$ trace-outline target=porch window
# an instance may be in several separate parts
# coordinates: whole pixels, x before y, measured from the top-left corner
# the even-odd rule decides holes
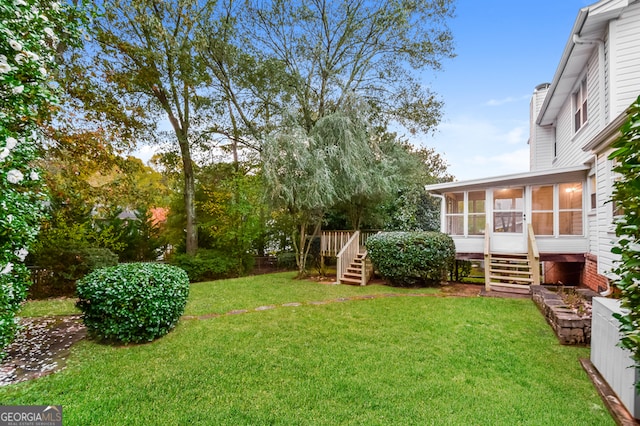
[[[494,202],[493,223],[493,232],[516,233],[521,233],[523,230],[523,209],[524,205],[523,196],[523,188],[506,188],[494,190],[493,195]]]
[[[486,220],[485,191],[470,191],[468,194],[468,235],[483,235],[485,230]]]
[[[582,204],[582,191],[583,193],[582,183],[565,183],[559,185],[559,235],[583,235]]]
[[[587,81],[585,77],[581,82],[577,90],[573,95],[574,117],[574,132],[577,132],[587,121]]]
[[[463,191],[458,193],[445,193],[446,205],[446,211],[445,215],[446,221],[446,230],[449,235],[464,235],[464,195]]]
[[[554,186],[534,186],[532,189],[532,225],[535,235],[553,235],[554,227],[553,200],[554,190]]]

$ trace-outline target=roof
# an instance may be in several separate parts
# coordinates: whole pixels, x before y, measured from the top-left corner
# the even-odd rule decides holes
[[[537,185],[558,183],[584,179],[588,170],[592,167],[588,165],[581,165],[565,168],[560,168],[506,175],[455,182],[450,182],[425,186],[425,190],[429,192],[440,194],[457,190],[464,190],[483,189],[491,187],[500,187],[533,184]]]
[[[602,0],[580,10],[564,49],[561,59],[537,119],[537,124],[542,126],[553,125],[563,104],[573,91],[576,81],[582,73],[593,50],[596,46],[598,40],[602,40],[609,21],[620,16],[624,8],[638,0]],[[577,43],[575,37],[586,42]]]

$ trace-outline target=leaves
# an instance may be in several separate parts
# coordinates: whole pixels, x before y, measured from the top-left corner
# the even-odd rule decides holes
[[[622,208],[623,214],[622,219],[616,222],[616,234],[619,238],[616,246],[612,248],[612,252],[620,256],[617,267],[614,271],[619,278],[614,284],[621,290],[622,306],[628,310],[627,314],[616,316],[620,321],[620,330],[622,334],[621,344],[630,350],[637,364],[640,365],[640,252],[640,218],[638,214],[640,202],[640,97],[629,107],[629,117],[621,129],[622,135],[611,145],[614,149],[608,158],[615,161],[614,171],[620,175],[620,179],[615,182],[614,187],[613,200],[618,208]]]

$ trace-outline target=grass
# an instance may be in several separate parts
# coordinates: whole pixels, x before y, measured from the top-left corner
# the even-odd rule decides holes
[[[204,425],[323,424],[383,425],[387,424],[570,425],[614,425],[577,359],[588,356],[588,349],[561,346],[531,301],[483,298],[394,297],[318,305],[306,304],[205,320],[183,320],[172,333],[150,344],[118,347],[84,341],[74,348],[67,370],[37,380],[0,389],[2,405],[62,404],[66,425],[200,424]],[[194,285],[188,308],[191,314],[217,313],[272,304],[330,299],[364,292],[407,293],[415,290],[331,286],[290,280],[290,274],[274,275]]]
[[[35,317],[59,315],[66,315],[79,314],[81,313],[79,309],[75,307],[76,299],[70,298],[53,298],[55,299],[35,300],[31,300],[25,303],[17,316],[26,317]]]

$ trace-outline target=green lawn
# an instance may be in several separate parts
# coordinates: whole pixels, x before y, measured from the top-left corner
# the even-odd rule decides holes
[[[67,370],[35,381],[0,388],[0,400],[3,405],[26,404],[64,405],[65,425],[188,425],[305,425],[309,424],[398,425],[517,425],[614,425],[577,359],[588,356],[588,349],[561,346],[531,301],[485,298],[399,297],[282,307],[286,302],[309,302],[370,293],[413,293],[417,291],[374,286],[365,288],[325,285],[290,280],[290,273],[266,276],[194,285],[186,314],[199,315],[278,304],[274,309],[202,320],[183,320],[172,333],[150,344],[115,348],[85,340],[74,348]]]

